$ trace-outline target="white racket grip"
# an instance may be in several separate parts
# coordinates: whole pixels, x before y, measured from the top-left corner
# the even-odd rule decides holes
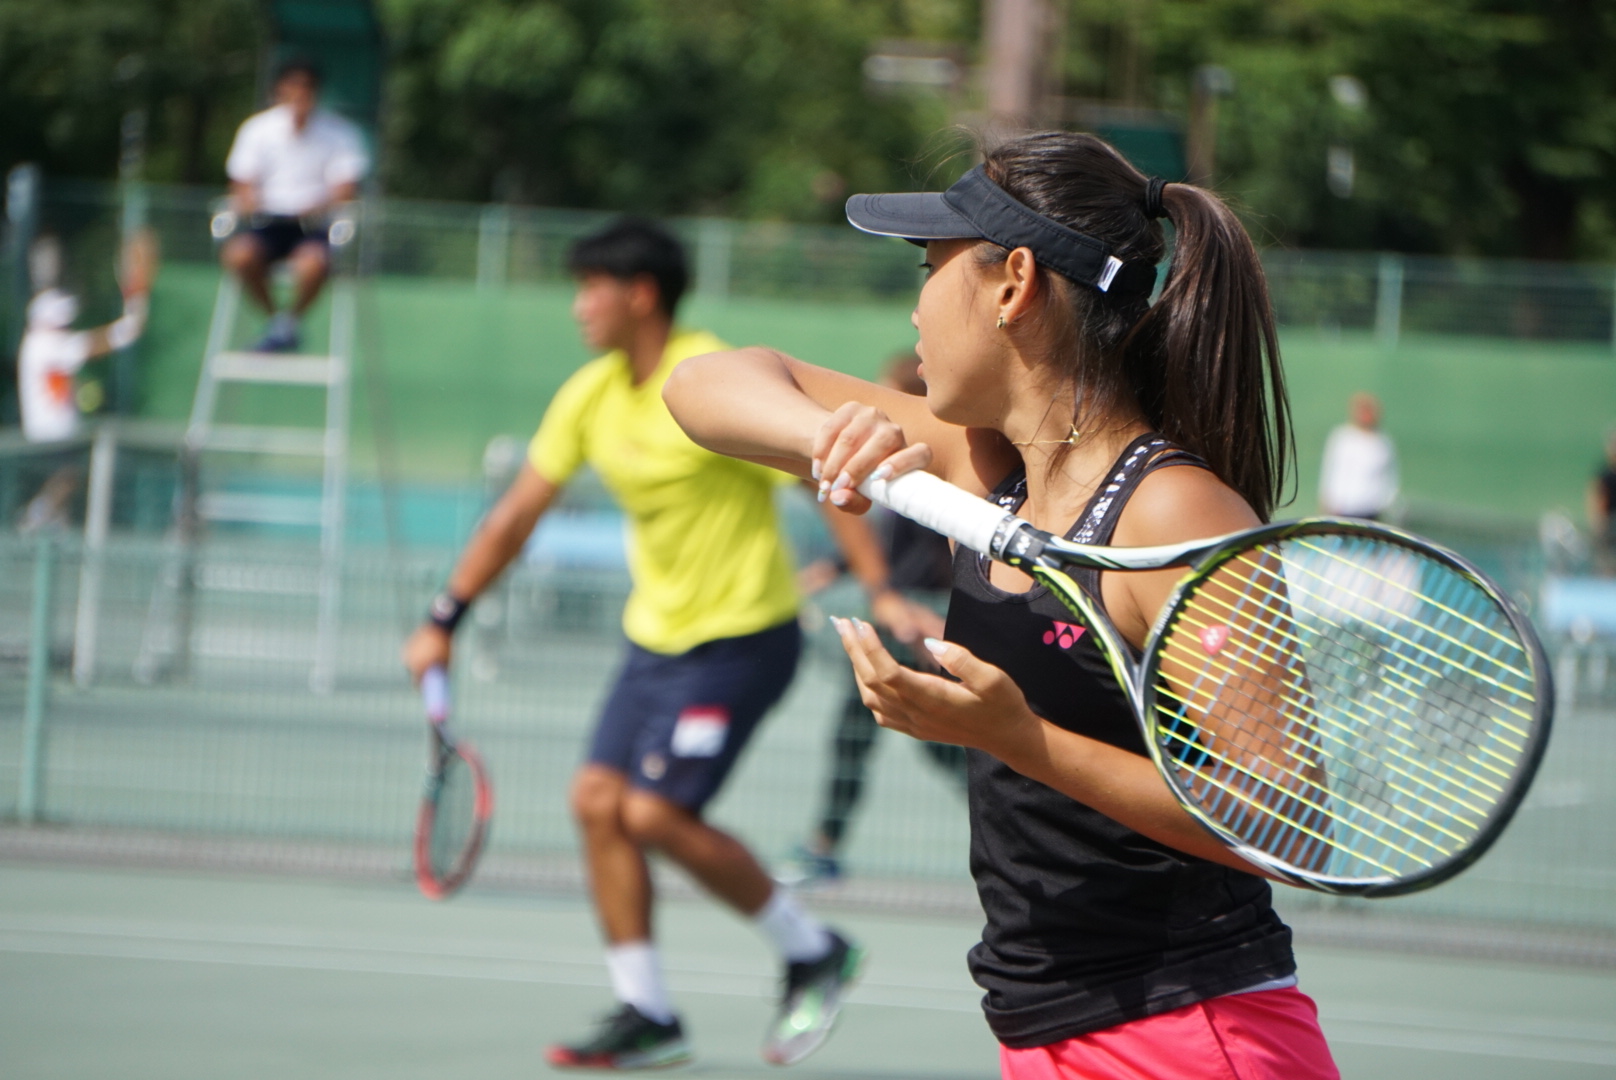
[[[991,555],[993,541],[1008,520],[1014,520],[1014,516],[992,503],[925,471],[913,471],[888,480],[868,480],[859,486],[859,491],[874,502],[929,528],[973,550]]]
[[[440,723],[447,718],[450,704],[449,678],[446,669],[440,665],[434,665],[423,673],[420,686],[425,711],[429,719],[436,723]]]

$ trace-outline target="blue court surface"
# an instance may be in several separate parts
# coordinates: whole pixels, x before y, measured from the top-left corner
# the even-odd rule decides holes
[[[0,1076],[31,1080],[116,1077],[122,1080],[223,1080],[236,1077],[358,1078],[527,1077],[549,1074],[540,1056],[547,1040],[577,1033],[609,1004],[592,917],[580,898],[475,889],[446,904],[429,904],[406,884],[105,869],[14,861],[0,864]],[[969,920],[839,911],[824,913],[870,945],[872,960],[834,1038],[817,1056],[789,1071],[764,1066],[756,1056],[777,972],[753,931],[710,904],[678,899],[664,905],[660,926],[674,990],[699,1056],[681,1075],[739,1080],[763,1076],[873,1080],[987,1080],[997,1075],[995,1046],[981,1018],[962,958],[978,928]],[[1616,1076],[1616,972],[1306,947],[1301,952],[1303,987],[1316,998],[1344,1077],[1383,1080],[1567,1080]]]

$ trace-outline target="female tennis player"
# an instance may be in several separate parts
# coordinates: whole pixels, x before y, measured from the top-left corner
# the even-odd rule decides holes
[[[1160,545],[1250,528],[1268,517],[1287,474],[1290,440],[1284,384],[1265,281],[1252,243],[1232,213],[1208,191],[1145,177],[1098,138],[1043,132],[1004,144],[944,194],[853,196],[847,215],[856,228],[925,245],[927,277],[913,314],[928,393],[923,401],[760,348],[713,354],[681,365],[663,391],[674,416],[697,443],[730,455],[794,466],[818,480],[821,498],[856,514],[870,505],[855,489],[864,480],[923,468],[1012,509],[1038,526],[1089,544]],[[884,725],[920,738],[969,748],[972,868],[988,923],[969,959],[1007,1078],[1315,1079],[1338,1076],[1311,1001],[1297,987],[1290,932],[1271,908],[1270,884],[1183,811],[1150,761],[1123,692],[1090,638],[1058,601],[1017,570],[958,549],[945,640],[926,643],[954,680],[900,667],[863,622],[837,622],[865,699]],[[1081,582],[1137,650],[1180,571],[1090,574]],[[1161,298],[1151,303],[1166,217],[1177,235]]]

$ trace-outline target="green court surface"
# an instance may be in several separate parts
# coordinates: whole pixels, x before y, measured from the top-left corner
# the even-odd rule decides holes
[[[295,1076],[303,1080],[460,1076],[521,1077],[550,1074],[540,1055],[547,1040],[576,1033],[609,1003],[591,917],[581,900],[475,889],[445,905],[425,902],[408,885],[127,871],[9,862],[0,870],[0,1073],[30,1080],[115,1077],[126,1080]],[[660,925],[671,981],[697,1049],[699,1062],[681,1075],[739,1080],[783,1075],[824,1080],[984,1080],[997,1075],[995,1046],[978,1012],[962,959],[978,928],[973,920],[826,912],[870,945],[872,960],[835,1037],[818,1055],[788,1073],[762,1065],[755,1054],[777,972],[757,935],[708,903],[666,903]],[[1580,1080],[1616,1074],[1616,973],[1303,947],[1302,985],[1316,1000],[1344,1077],[1382,1080]]]

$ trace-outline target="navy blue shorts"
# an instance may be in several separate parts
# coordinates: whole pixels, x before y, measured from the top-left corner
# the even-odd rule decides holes
[[[254,219],[250,232],[263,247],[266,262],[275,263],[286,259],[296,248],[305,243],[316,243],[323,247],[328,243],[326,230],[322,228],[308,229],[298,217],[276,217]]]
[[[624,665],[603,708],[587,760],[625,773],[634,787],[656,794],[697,813],[716,793],[764,714],[782,697],[795,672],[801,648],[801,631],[795,620],[758,633],[708,642],[680,655],[657,654],[630,643]]]

